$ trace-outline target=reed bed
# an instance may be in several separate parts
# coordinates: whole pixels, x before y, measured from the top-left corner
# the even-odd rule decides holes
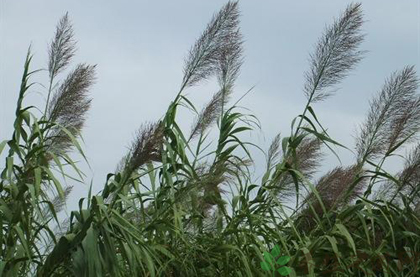
[[[114,172],[107,175],[100,193],[79,199],[79,210],[73,211],[64,222],[57,217],[72,189],[61,180],[82,181],[84,176],[72,158],[75,152],[85,157],[79,142],[91,101],[89,90],[95,82],[95,66],[82,64],[69,68],[76,52],[74,34],[68,14],[61,19],[49,47],[48,73],[49,83],[45,85],[47,101],[43,110],[26,105],[24,99],[40,71],[31,69],[32,54],[29,48],[24,67],[11,139],[0,143],[0,152],[8,150],[0,180],[0,225],[0,276],[281,276],[418,276],[420,261],[420,145],[418,139],[420,124],[420,97],[417,91],[419,80],[413,67],[408,66],[391,74],[371,101],[366,119],[359,128],[354,146],[344,146],[332,138],[318,119],[315,111],[317,102],[328,101],[336,87],[366,54],[361,48],[365,34],[361,31],[364,20],[360,4],[350,4],[324,31],[310,56],[303,89],[307,101],[292,123],[290,135],[275,137],[266,154],[266,164],[254,165],[251,149],[264,150],[243,138],[258,127],[258,120],[230,101],[243,60],[243,39],[240,31],[238,2],[228,2],[213,17],[186,57],[183,77],[178,92],[160,120],[141,125],[127,154],[122,158]],[[322,163],[322,154],[342,146],[355,152],[353,165],[334,167],[318,179],[313,178]],[[187,97],[186,91],[208,79],[217,80],[219,88],[200,111]],[[178,109],[188,109],[197,116],[189,130],[182,130],[177,123]],[[403,165],[401,172],[387,172],[383,165],[390,157],[398,157]],[[254,177],[252,167],[263,167],[265,172],[261,179]],[[271,257],[286,256],[276,265]],[[216,140],[209,135],[211,130],[217,135]]]

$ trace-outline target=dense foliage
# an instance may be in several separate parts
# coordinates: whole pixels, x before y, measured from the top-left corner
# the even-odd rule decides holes
[[[354,165],[336,167],[314,181],[324,150],[334,152],[334,147],[344,147],[328,135],[316,116],[314,104],[327,99],[334,88],[363,57],[364,51],[359,50],[364,37],[361,31],[363,20],[360,4],[351,4],[324,32],[311,55],[304,88],[307,101],[302,113],[293,120],[290,135],[285,137],[276,136],[266,154],[266,165],[254,165],[251,148],[260,148],[243,139],[243,134],[258,128],[258,119],[229,103],[242,62],[242,38],[239,27],[238,2],[228,2],[213,18],[191,49],[185,61],[184,74],[179,91],[160,120],[142,125],[126,156],[122,159],[114,173],[108,175],[100,193],[79,200],[79,209],[62,222],[57,216],[72,188],[63,184],[83,181],[83,175],[69,153],[74,150],[85,157],[79,143],[81,132],[91,100],[88,92],[95,79],[95,66],[79,64],[72,71],[67,70],[75,51],[74,34],[67,15],[58,23],[55,35],[49,47],[47,102],[43,111],[24,104],[25,96],[33,85],[32,78],[40,71],[31,71],[31,52],[27,54],[17,105],[12,139],[0,143],[0,152],[8,150],[0,182],[0,276],[272,276],[279,273],[263,271],[261,263],[270,259],[263,253],[272,250],[275,255],[289,256],[290,276],[416,276],[420,263],[420,145],[417,138],[420,125],[420,97],[416,92],[419,83],[414,68],[409,66],[392,74],[370,103],[371,107],[356,137]],[[219,89],[203,109],[199,112],[185,95],[186,91],[205,79],[217,78]],[[182,130],[177,123],[177,111],[184,107],[197,115],[191,130]],[[387,173],[382,165],[392,156],[400,158],[404,168],[398,173]],[[265,167],[265,174],[260,178],[253,176],[253,166]],[[407,156],[401,153],[404,148],[409,150]]]

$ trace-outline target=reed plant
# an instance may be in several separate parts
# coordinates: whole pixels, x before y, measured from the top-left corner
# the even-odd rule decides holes
[[[238,2],[228,2],[215,14],[186,57],[183,77],[178,92],[165,113],[158,121],[141,124],[127,154],[121,159],[114,172],[107,175],[101,191],[94,196],[91,192],[79,201],[79,208],[63,221],[57,217],[72,189],[64,184],[82,182],[84,176],[72,158],[75,152],[84,157],[80,142],[82,130],[91,101],[89,91],[95,80],[95,66],[80,64],[69,70],[75,51],[74,33],[67,14],[60,20],[49,48],[48,72],[49,81],[45,88],[47,99],[44,109],[25,105],[25,96],[34,84],[33,77],[43,71],[31,69],[32,53],[28,49],[17,104],[12,139],[0,142],[0,152],[7,151],[0,181],[0,276],[273,276],[287,273],[291,276],[418,276],[420,261],[420,146],[418,139],[420,124],[420,98],[417,92],[419,80],[413,67],[408,66],[391,74],[370,104],[366,119],[359,128],[354,147],[343,146],[329,135],[315,113],[317,102],[326,101],[338,85],[366,54],[361,48],[364,36],[361,30],[364,21],[360,4],[350,4],[341,15],[326,28],[310,57],[303,90],[307,100],[302,111],[291,123],[291,134],[283,137],[277,134],[267,152],[243,137],[259,127],[257,118],[230,101],[242,63],[243,39],[240,31]],[[334,167],[318,179],[314,177],[322,163],[322,154],[342,146],[355,153],[353,165]],[[218,81],[218,90],[200,111],[187,97],[185,92],[209,79]],[[286,263],[290,271],[266,271],[260,266],[267,263],[270,250],[273,257],[281,254],[281,266]],[[190,130],[183,130],[177,123],[178,109],[187,109],[196,116]],[[404,168],[399,172],[387,172],[383,165],[391,156],[400,158]],[[266,164],[255,165],[252,154],[256,150],[265,152],[267,159]],[[253,168],[259,166],[265,171],[261,179],[253,175]]]

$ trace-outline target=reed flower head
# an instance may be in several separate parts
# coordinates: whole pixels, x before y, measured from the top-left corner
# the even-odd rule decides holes
[[[356,148],[358,157],[358,160],[372,160],[393,150],[394,147],[407,142],[415,138],[420,128],[420,98],[416,93],[419,83],[414,67],[410,66],[400,71],[394,73],[386,80],[384,85],[379,93],[371,102],[370,109],[366,120],[360,128],[359,134],[357,138]]]
[[[363,40],[364,36],[361,32],[361,27],[363,23],[361,4],[350,4],[339,19],[335,20],[333,24],[326,29],[323,35],[318,42],[314,53],[310,55],[310,69],[305,73],[306,80],[304,91],[308,99],[314,102],[319,101],[329,96],[330,92],[325,90],[339,83],[346,75],[362,58],[364,52],[357,50]]]
[[[207,79],[215,73],[219,71],[219,76],[230,78],[234,77],[233,70],[228,70],[231,76],[227,76],[228,71],[222,66],[230,63],[229,60],[235,60],[238,55],[238,41],[240,40],[239,27],[239,14],[237,2],[228,2],[212,19],[205,30],[190,50],[185,62],[184,71],[183,86],[187,87],[192,86],[202,80]],[[227,61],[223,61],[225,58]]]
[[[73,70],[61,84],[55,92],[49,104],[47,111],[48,120],[57,124],[51,131],[46,139],[49,150],[55,153],[64,152],[70,149],[72,145],[71,138],[61,129],[64,127],[75,137],[79,135],[86,119],[86,115],[91,105],[91,98],[87,95],[95,79],[95,66],[80,64]]]
[[[61,19],[58,24],[56,28],[56,32],[54,37],[49,47],[48,53],[49,57],[48,68],[50,79],[53,80],[57,74],[64,70],[67,67],[75,53],[75,45],[74,34],[72,26],[67,13]]]
[[[162,145],[164,136],[163,127],[159,122],[155,123],[143,124],[136,133],[136,137],[131,146],[130,151],[130,156],[128,160],[128,165],[132,171],[136,169],[148,162],[155,161],[161,161],[160,152]]]

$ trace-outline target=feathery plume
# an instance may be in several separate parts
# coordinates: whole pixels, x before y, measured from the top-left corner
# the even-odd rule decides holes
[[[339,83],[354,66],[362,59],[363,51],[358,51],[359,46],[363,40],[364,36],[361,32],[361,27],[363,23],[361,3],[349,5],[339,19],[334,21],[334,23],[326,29],[324,34],[318,42],[314,53],[310,57],[310,70],[305,74],[306,80],[304,91],[308,99],[314,102],[319,101],[330,95],[326,89]]]
[[[304,138],[296,150],[296,160],[295,162],[298,169],[308,178],[312,177],[319,165],[322,159],[321,147],[322,143],[319,139],[315,138]]]
[[[132,144],[128,159],[127,159],[130,170],[135,170],[146,163],[152,161],[161,161],[160,150],[163,142],[164,136],[164,131],[163,126],[159,123],[150,123],[142,125],[138,131],[137,130],[136,138]]]
[[[63,193],[64,197],[62,197],[58,195],[54,197],[51,201],[51,202],[54,207],[55,212],[58,213],[63,210],[64,207],[71,192],[73,188],[73,186],[66,186]]]
[[[349,195],[347,195],[348,189],[352,184],[357,173],[360,169],[359,164],[347,167],[338,167],[321,177],[317,183],[316,189],[323,204],[326,210],[330,211],[332,207],[340,208],[341,207],[355,199],[357,196],[361,194],[366,184],[365,179],[362,179],[353,189]],[[315,215],[314,212],[321,218],[324,213],[321,204],[313,192],[310,192],[305,198],[304,203],[306,203],[300,213],[300,227],[306,230],[312,230],[316,225]]]
[[[289,155],[287,162],[292,165],[303,174],[306,178],[310,179],[316,171],[319,166],[322,159],[321,147],[322,143],[319,139],[313,138],[305,137],[301,142],[296,149],[296,154],[295,158]],[[295,184],[291,175],[287,174],[282,174],[276,183],[277,185],[277,193],[280,198],[291,196],[294,189]]]
[[[220,60],[220,56],[222,56],[233,51],[237,45],[229,43],[229,39],[238,35],[239,14],[237,2],[228,2],[212,19],[205,30],[189,52],[185,65],[184,70],[183,87],[193,86],[193,85],[202,80],[208,78],[218,70],[218,63]],[[238,41],[236,37],[234,41]]]
[[[278,162],[279,158],[281,154],[280,144],[281,142],[281,136],[279,132],[274,138],[268,150],[267,155],[267,170],[269,170],[272,165]]]
[[[419,82],[413,66],[409,66],[398,72],[393,73],[389,79],[388,78],[378,96],[371,101],[370,108],[366,121],[361,127],[359,135],[356,142],[356,148],[359,160],[377,158],[405,140],[410,141],[420,129],[420,98],[416,94]]]
[[[75,53],[75,47],[74,34],[71,23],[68,17],[68,12],[61,18],[57,26],[54,38],[50,44],[48,52],[49,55],[48,68],[50,80],[54,79],[56,75],[66,68]]]
[[[252,163],[252,161],[245,159],[241,160],[236,158],[234,161],[217,162],[208,167],[207,165],[200,165],[198,173],[197,183],[196,187],[203,192],[198,201],[200,210],[205,217],[208,216],[210,211],[214,205],[218,204],[218,200],[222,199],[221,195],[226,192],[221,186],[226,183],[233,182],[238,178],[243,175],[243,170],[249,167]]]
[[[192,139],[198,135],[202,134],[216,122],[222,112],[222,108],[228,101],[230,97],[230,93],[224,94],[222,89],[215,94],[214,95],[209,103],[203,108],[194,121],[191,132],[190,139]]]
[[[410,153],[406,162],[403,170],[398,175],[402,185],[403,185],[403,189],[405,188],[409,189],[405,192],[408,194],[412,192],[417,189],[417,186],[420,186],[420,144],[417,144],[417,145]]]
[[[242,35],[240,32],[238,27],[237,30],[233,32],[227,34],[223,39],[223,46],[220,50],[218,60],[218,64],[216,68],[217,77],[220,87],[225,88],[231,89],[235,81],[239,74],[241,67],[243,63],[243,45]]]
[[[215,70],[220,87],[220,91],[215,94],[211,100],[198,115],[193,125],[190,139],[191,139],[198,135],[203,133],[221,116],[224,107],[229,100],[233,89],[234,83],[238,75],[243,62],[242,55],[243,50],[242,47],[243,42],[241,33],[239,32],[239,28],[235,31],[229,32],[221,38],[221,43],[224,45],[219,50],[217,57]]]
[[[65,128],[74,136],[78,136],[80,133],[86,118],[86,114],[90,107],[91,101],[87,94],[95,79],[95,66],[80,64],[68,76],[59,87],[53,96],[47,110],[48,120],[57,124]],[[49,134],[47,138],[48,144],[51,151],[56,152],[66,151],[72,146],[71,139],[62,131],[60,127],[55,126]]]
[[[346,204],[343,200],[343,196],[347,191],[349,187],[353,182],[357,172],[361,168],[357,165],[346,167],[338,167],[321,177],[316,186],[316,188],[324,204],[327,209],[331,208],[334,205],[341,206]],[[362,192],[365,182],[361,180],[354,188],[351,193],[352,194],[345,199],[347,203],[353,200]],[[314,196],[311,197],[314,199]]]
[[[420,96],[415,99],[408,99],[405,103],[405,108],[398,113],[396,115],[390,123],[390,133],[387,139],[387,144],[388,148],[387,151],[389,151],[407,139],[411,141],[416,138],[415,134],[420,130]]]
[[[399,183],[392,181],[388,180],[383,183],[375,194],[375,198],[385,197],[387,199],[392,201],[400,192],[409,197],[420,200],[420,196],[416,195],[419,191],[420,181],[420,144],[417,144],[409,153],[407,157],[403,168],[396,176],[399,182]]]

